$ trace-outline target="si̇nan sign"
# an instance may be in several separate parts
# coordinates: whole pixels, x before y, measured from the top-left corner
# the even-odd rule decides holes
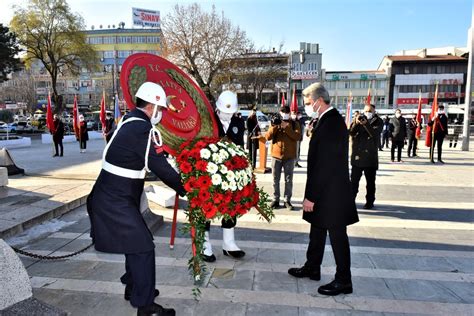
[[[152,27],[160,27],[160,11],[142,9],[136,8],[132,8],[132,11],[133,25],[136,25]]]

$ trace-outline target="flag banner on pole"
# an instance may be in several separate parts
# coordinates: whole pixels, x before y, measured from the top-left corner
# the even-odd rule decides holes
[[[293,88],[293,92],[292,99],[290,107],[290,111],[295,112],[299,111],[298,110],[298,106],[296,94],[296,83]]]
[[[369,105],[371,104],[371,82],[369,82],[368,94],[367,95],[366,104]]]
[[[434,99],[433,101],[431,113],[430,113],[428,122],[433,122],[432,126],[427,125],[427,135],[426,139],[425,144],[427,147],[431,147],[433,143],[434,138],[434,134],[436,131],[437,120],[436,115],[438,111],[438,84],[436,84]]]
[[[48,91],[47,109],[46,125],[52,135],[55,131],[55,129],[53,115],[51,105],[51,97],[49,92]]]
[[[79,119],[79,115],[77,101],[77,95],[74,96],[73,111],[73,129],[77,139],[79,139],[80,134]]]
[[[102,130],[105,130],[106,124],[106,114],[105,97],[105,91],[103,91],[103,93],[100,106],[100,121],[102,126]]]
[[[117,125],[120,120],[122,115],[121,116],[121,111],[119,105],[118,95],[116,93],[115,98],[114,115],[115,122]]]
[[[418,108],[416,117],[416,121],[417,121],[419,125],[417,126],[415,134],[416,139],[420,139],[421,137],[421,127],[422,103],[421,91],[420,89],[419,95]]]
[[[286,102],[284,93],[282,93],[281,105],[282,107],[286,105]]]
[[[347,105],[346,112],[346,124],[347,128],[351,128],[350,127],[352,120],[352,94],[350,93]]]

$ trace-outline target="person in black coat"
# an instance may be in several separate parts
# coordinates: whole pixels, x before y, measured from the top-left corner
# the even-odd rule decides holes
[[[157,131],[159,144],[152,141],[150,131],[160,121],[162,110],[167,108],[165,91],[158,84],[146,82],[138,90],[136,94],[136,108],[126,115],[118,126],[104,151],[101,171],[92,190],[87,199],[87,209],[91,223],[91,237],[98,252],[125,254],[125,273],[121,278],[121,282],[126,285],[124,298],[130,301],[131,305],[138,308],[138,315],[175,315],[174,310],[164,308],[154,303],[154,298],[160,293],[155,288],[155,247],[152,234],[146,225],[141,213],[141,202],[144,191],[144,179],[147,171],[151,171],[155,174],[167,185],[184,197],[185,191],[179,175],[166,160],[161,143],[161,137]]]
[[[59,156],[62,157],[63,155],[63,147],[64,129],[64,125],[63,123],[57,114],[55,114],[54,117],[54,124],[55,130],[52,136],[55,148],[55,154],[52,156],[55,157]],[[58,148],[58,146],[60,150],[58,154]]]
[[[105,127],[103,131],[104,136],[107,143],[109,142],[111,137],[112,137],[114,131],[115,121],[111,114],[109,113],[107,113],[106,118],[106,122]]]
[[[320,268],[323,258],[326,238],[328,231],[337,267],[335,278],[331,283],[319,287],[318,292],[324,295],[352,294],[352,287],[350,267],[350,247],[346,227],[359,221],[349,179],[348,156],[348,136],[347,127],[342,117],[337,110],[329,105],[330,101],[329,92],[319,83],[315,83],[303,90],[305,109],[311,118],[314,111],[319,118],[313,129],[308,152],[308,164],[307,177],[303,205],[303,219],[311,224],[310,239],[307,252],[307,260],[304,266],[300,268],[292,268],[288,270],[289,274],[296,277],[308,277],[313,280],[320,280]]]
[[[448,133],[448,120],[446,115],[444,111],[444,106],[440,104],[438,111],[435,116],[428,124],[430,126],[434,129],[434,137],[432,143],[430,147],[430,161],[435,164],[434,157],[434,149],[437,143],[437,157],[438,162],[445,164],[442,158],[442,146],[444,139]]]
[[[360,179],[364,173],[366,180],[366,203],[363,209],[372,209],[374,206],[376,187],[375,183],[376,177],[376,172],[378,169],[378,147],[380,143],[380,138],[383,122],[375,113],[375,109],[374,105],[366,105],[364,109],[364,113],[358,117],[356,121],[351,124],[349,133],[351,137],[352,143],[351,163],[352,167],[351,177],[352,189],[355,198],[358,192]]]
[[[257,153],[258,144],[259,140],[253,137],[256,137],[260,135],[260,129],[255,109],[252,109],[248,118],[246,122],[248,134],[247,139],[247,148],[249,152],[249,156],[251,160],[252,164],[252,166],[255,170],[256,165]]]
[[[398,148],[397,161],[402,163],[401,155],[407,133],[406,130],[407,130],[406,121],[402,115],[400,109],[395,110],[395,117],[390,118],[390,128],[392,144],[391,151],[391,161],[394,162],[395,160],[395,149]]]
[[[407,156],[410,157],[417,157],[416,151],[417,149],[418,140],[416,137],[416,132],[417,128],[422,125],[416,120],[416,114],[413,114],[413,115],[408,124],[407,134],[408,142]]]
[[[382,139],[380,148],[381,152],[384,146],[386,147],[384,148],[389,148],[390,129],[390,120],[388,116],[386,116],[383,121],[382,134]]]

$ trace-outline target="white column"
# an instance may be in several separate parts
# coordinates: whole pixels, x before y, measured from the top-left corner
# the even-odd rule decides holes
[[[471,26],[468,32],[468,38],[467,47],[469,51],[468,69],[466,82],[465,97],[465,104],[464,119],[463,134],[462,151],[469,151],[470,125],[470,116],[472,95],[472,85],[473,81],[472,74],[472,65],[474,61],[472,55],[474,51],[473,34],[473,25],[474,17],[472,14],[471,19]]]

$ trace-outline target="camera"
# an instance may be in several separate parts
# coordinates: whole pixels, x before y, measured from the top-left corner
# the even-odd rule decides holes
[[[360,114],[357,119],[361,122],[362,121],[366,121],[368,120],[366,116],[364,114]]]
[[[282,121],[282,119],[280,115],[278,114],[274,114],[271,118],[271,124],[272,126],[276,126],[281,125]]]

